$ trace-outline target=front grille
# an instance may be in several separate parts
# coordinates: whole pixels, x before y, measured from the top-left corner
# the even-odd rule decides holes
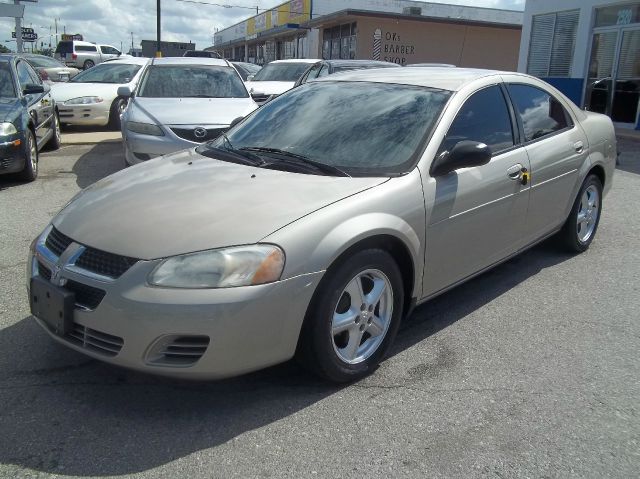
[[[97,274],[117,279],[139,260],[137,259],[110,253],[90,247],[85,246],[85,250],[75,262],[75,266]],[[73,241],[73,240],[60,232],[56,228],[52,228],[45,242],[46,247],[58,257],[62,254]]]
[[[51,251],[57,256],[59,257],[73,241],[70,238],[60,232],[56,228],[52,228],[45,242],[46,247]]]
[[[117,355],[123,347],[124,342],[123,338],[105,333],[92,329],[86,327],[74,322],[72,330],[65,335],[65,338],[71,342],[85,349],[101,354],[112,357]]]
[[[65,285],[64,288],[75,293],[75,301],[76,305],[92,310],[98,307],[98,306],[106,294],[104,290],[83,284],[72,280],[68,280]]]
[[[76,266],[101,275],[113,278],[118,278],[139,260],[132,258],[118,255],[87,247],[80,257],[75,262]]]
[[[218,128],[206,129],[206,135],[203,137],[196,137],[194,128],[170,128],[177,136],[192,142],[201,143],[212,140],[216,138],[226,131],[226,128]]]
[[[211,339],[207,336],[172,336],[165,338],[160,342],[155,345],[150,355],[150,362],[154,364],[174,366],[189,366],[194,364],[203,356],[207,349]]]

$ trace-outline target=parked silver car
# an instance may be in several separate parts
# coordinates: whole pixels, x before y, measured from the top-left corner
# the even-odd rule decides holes
[[[250,96],[238,72],[225,59],[185,57],[154,58],[143,74],[134,96],[130,87],[125,86],[118,89],[118,98],[130,98],[128,106],[121,118],[126,164],[131,165],[165,154],[192,147],[216,138],[226,130],[234,120],[242,118],[256,109],[257,105]]]
[[[80,71],[76,68],[66,66],[55,59],[47,56],[35,54],[22,54],[21,56],[36,70],[43,82],[65,82],[76,76]]]
[[[573,252],[586,251],[596,235],[604,195],[611,189],[616,153],[614,130],[609,117],[580,110],[552,86],[527,75],[494,71],[428,67],[354,71],[328,77],[296,88],[261,107],[216,141],[131,168],[101,180],[74,198],[33,243],[29,258],[31,308],[39,323],[55,340],[97,359],[148,372],[192,378],[219,378],[258,369],[297,356],[313,371],[334,381],[352,381],[374,370],[390,347],[400,323],[411,308],[484,271],[554,234]]]

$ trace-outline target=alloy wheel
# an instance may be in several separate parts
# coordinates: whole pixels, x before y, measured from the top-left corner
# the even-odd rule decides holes
[[[595,185],[591,185],[585,189],[581,198],[577,219],[577,226],[576,224],[578,238],[582,243],[587,242],[590,238],[595,230],[599,214],[599,195],[598,190]]]

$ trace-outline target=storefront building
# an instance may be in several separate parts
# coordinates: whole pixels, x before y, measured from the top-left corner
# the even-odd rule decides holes
[[[292,0],[216,33],[215,49],[226,58],[263,64],[277,59],[302,58],[345,59],[371,59],[391,61],[403,65],[415,63],[447,63],[459,66],[516,70],[523,12],[516,11],[398,0],[354,0],[347,2],[336,0]]]
[[[618,127],[640,129],[640,1],[582,0],[527,0],[525,8],[518,70],[540,77],[554,85],[570,97],[576,104],[589,110],[608,114]]]

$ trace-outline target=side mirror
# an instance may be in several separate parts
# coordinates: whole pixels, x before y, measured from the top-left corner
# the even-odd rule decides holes
[[[131,88],[128,86],[119,86],[117,90],[117,94],[119,97],[123,97],[128,98],[133,96],[133,92]]]
[[[230,128],[231,128],[238,124],[239,123],[245,118],[241,116],[236,118],[230,123],[229,129]]]
[[[253,80],[255,75],[253,74],[247,76],[247,81],[251,81]]]
[[[491,149],[486,144],[474,141],[464,140],[459,142],[449,151],[445,151],[435,159],[431,167],[430,173],[432,177],[442,176],[452,171],[462,168],[480,166],[486,164],[490,161],[492,156]]]
[[[27,84],[26,84],[23,90],[23,94],[25,95],[36,94],[45,93],[45,89],[44,85],[40,85],[29,83]]]

